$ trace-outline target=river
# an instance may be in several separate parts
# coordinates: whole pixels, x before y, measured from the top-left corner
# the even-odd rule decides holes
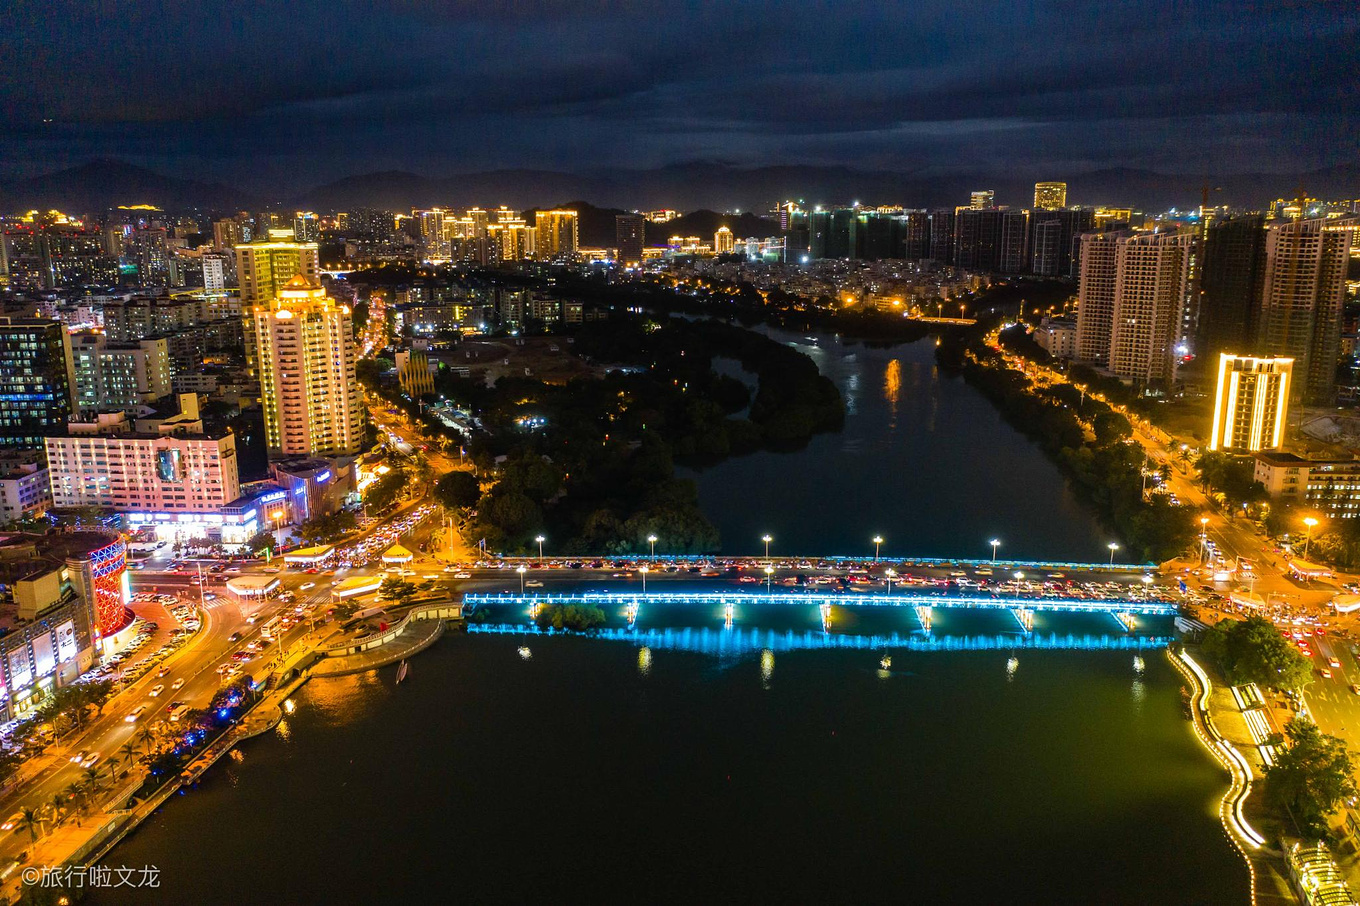
[[[798,902],[1237,904],[1248,902],[1248,873],[1225,839],[1215,811],[1227,783],[1180,715],[1179,682],[1162,651],[894,650],[886,671],[873,650],[774,650],[757,632],[818,633],[815,612],[739,613],[735,637],[756,639],[749,647],[725,645],[719,615],[650,609],[639,628],[692,624],[684,637],[704,636],[699,645],[453,633],[411,662],[411,677],[397,688],[392,670],[308,683],[277,731],[247,743],[114,851],[104,864],[160,867],[159,892],[108,891],[99,903],[386,902]],[[1011,556],[1097,559],[1107,537],[1042,456],[963,382],[936,376],[929,343],[872,351],[822,338],[810,351],[841,388],[848,410],[844,433],[818,437],[803,451],[738,458],[698,474],[701,497],[732,551],[752,551],[764,531],[775,535],[775,552],[865,552],[875,531],[885,536],[884,554],[988,555],[987,539],[998,536]],[[946,617],[937,632],[992,634],[1014,629],[1005,613]],[[838,632],[888,632],[892,614],[837,612]],[[1107,633],[1113,627],[1076,616],[1063,631]]]

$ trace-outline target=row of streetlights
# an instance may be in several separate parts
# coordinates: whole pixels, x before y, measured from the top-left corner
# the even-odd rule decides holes
[[[875,535],[870,539],[874,545],[874,562],[880,559],[881,547],[885,540],[882,535]],[[764,556],[767,562],[770,558],[770,546],[774,540],[773,536],[767,533],[761,536],[761,540],[764,544]],[[655,559],[655,544],[660,539],[654,534],[649,534],[646,539],[649,544],[649,557]],[[989,543],[992,549],[991,558],[992,563],[996,563],[997,549],[1003,543],[998,539],[991,539]],[[534,539],[538,546],[539,560],[543,559],[544,554],[543,545],[546,539],[544,535],[538,535]],[[1119,544],[1112,542],[1107,545],[1110,551],[1110,564],[1113,565],[1113,555],[1120,548]],[[1308,526],[1310,535],[1312,527],[1318,523],[1316,519],[1309,518],[1304,520]],[[1202,526],[1207,525],[1208,519],[1202,517],[1201,522]]]

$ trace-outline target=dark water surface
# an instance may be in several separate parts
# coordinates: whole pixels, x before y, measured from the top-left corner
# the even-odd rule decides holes
[[[868,652],[804,652],[728,659],[593,640],[452,635],[414,661],[408,682],[395,687],[392,671],[309,683],[277,733],[245,744],[242,762],[225,761],[196,789],[174,800],[111,856],[109,864],[161,866],[160,903],[584,902],[1245,903],[1247,878],[1213,814],[1224,783],[1178,714],[1177,681],[1163,654],[1149,651],[1140,674],[1126,652],[1018,652],[1012,664],[1006,652],[895,654],[889,672]],[[100,902],[151,902],[144,894],[127,893]]]
[[[762,553],[761,536],[772,534],[774,554],[872,554],[872,536],[885,536],[883,554],[982,558],[990,556],[989,539],[1001,539],[1000,556],[1026,559],[1104,561],[1108,556],[1107,543],[1115,539],[1074,495],[1059,472],[1038,447],[1001,419],[993,405],[959,378],[940,375],[935,364],[933,339],[878,350],[823,335],[807,336],[766,328],[764,332],[807,353],[839,387],[847,409],[843,431],[815,436],[805,449],[787,453],[764,452],[733,458],[705,470],[684,472],[698,481],[702,509],[719,529],[725,554]],[[736,376],[744,374],[734,364],[723,369]]]

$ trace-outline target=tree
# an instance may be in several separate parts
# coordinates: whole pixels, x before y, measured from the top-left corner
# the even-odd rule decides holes
[[[439,503],[452,510],[466,510],[475,507],[481,495],[479,481],[468,471],[453,471],[441,477],[434,487],[434,496]]]
[[[1267,795],[1275,804],[1287,807],[1304,833],[1319,838],[1327,833],[1326,818],[1346,800],[1358,794],[1353,778],[1352,756],[1342,739],[1321,732],[1313,722],[1302,718],[1294,718],[1284,728],[1290,745],[1277,755],[1275,765],[1266,768]]]
[[[278,543],[271,532],[267,530],[263,530],[258,532],[248,540],[245,544],[246,549],[255,557],[263,556],[267,550],[272,550]]]
[[[403,579],[397,579],[383,582],[379,591],[379,597],[384,600],[394,601],[399,604],[404,603],[417,593],[417,589],[414,584]]]
[[[407,476],[403,469],[397,468],[380,477],[371,484],[364,495],[364,503],[370,516],[379,513],[393,505],[406,488]]]
[[[1269,621],[1254,616],[1242,621],[1224,619],[1209,629],[1203,641],[1204,651],[1218,663],[1230,681],[1236,684],[1253,682],[1278,688],[1301,689],[1312,679],[1312,663],[1283,638]]]
[[[20,816],[16,824],[17,828],[29,831],[30,841],[36,843],[39,833],[42,829],[43,820],[41,814],[37,809],[30,807],[22,807],[19,812]]]

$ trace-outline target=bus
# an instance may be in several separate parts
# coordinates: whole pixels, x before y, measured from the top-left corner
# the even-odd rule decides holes
[[[275,616],[263,625],[260,631],[261,637],[268,641],[272,642],[277,638],[281,631],[281,617]]]

